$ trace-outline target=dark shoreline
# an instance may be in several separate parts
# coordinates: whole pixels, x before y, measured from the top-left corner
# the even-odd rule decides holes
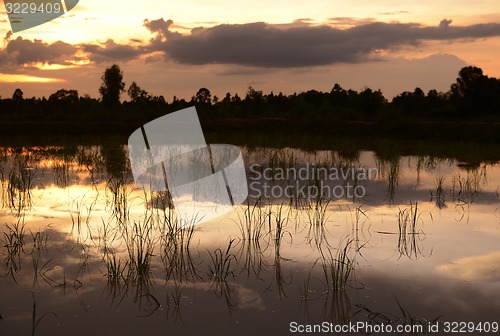
[[[483,143],[500,143],[500,122],[470,121],[361,121],[265,118],[259,119],[211,119],[201,120],[202,129],[207,133],[218,133],[222,134],[243,133],[251,134],[258,133],[319,135],[335,137],[388,138],[411,140],[433,140],[471,141]],[[2,137],[6,135],[27,136],[36,136],[73,135],[77,136],[94,135],[114,135],[126,139],[136,129],[149,120],[116,122],[117,121],[89,122],[83,121],[77,122],[35,121],[20,121],[12,122],[0,121]]]
[[[346,157],[354,157],[361,151],[374,151],[378,157],[389,160],[408,155],[426,156],[446,159],[451,158],[472,166],[485,162],[491,163],[500,162],[500,152],[497,147],[500,142],[500,123],[438,121],[422,122],[364,122],[324,120],[320,121],[306,120],[272,119],[240,119],[206,120],[201,121],[207,143],[224,143],[244,146],[250,149],[259,147],[276,148],[297,148],[305,150],[334,150]],[[1,123],[4,131],[0,133],[0,147],[34,147],[53,146],[76,147],[82,145],[97,145],[112,148],[119,148],[127,143],[129,134],[146,122],[131,122],[75,123],[51,122],[40,123],[31,122]]]
[[[288,134],[298,133],[316,135],[326,135],[334,137],[344,136],[366,138],[389,138],[415,140],[454,140],[499,143],[500,139],[500,122],[452,121],[401,121],[387,122],[363,121],[322,120],[276,119],[238,119],[208,120],[202,121],[202,126],[205,131],[210,132],[273,132]]]

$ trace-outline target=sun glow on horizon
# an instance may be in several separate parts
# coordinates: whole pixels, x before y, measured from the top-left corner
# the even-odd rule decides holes
[[[62,82],[66,82],[66,80],[55,78],[50,78],[34,76],[21,74],[8,74],[0,73],[0,82],[7,83],[49,83]]]
[[[168,39],[156,40],[161,29],[168,29],[172,36],[186,37],[197,33],[193,29],[219,27],[223,30],[223,25],[242,25],[259,22],[281,29],[326,26],[342,30],[360,27],[360,38],[350,38],[351,46],[340,37],[338,49],[325,53],[325,58],[338,51],[340,55],[353,46],[358,49],[366,32],[360,26],[376,22],[390,26],[399,23],[404,26],[413,25],[423,28],[438,29],[442,20],[448,20],[451,28],[500,22],[499,0],[481,0],[481,6],[466,0],[440,0],[434,3],[354,0],[348,3],[337,0],[317,0],[306,2],[277,0],[272,2],[257,0],[250,5],[223,0],[202,1],[198,0],[172,1],[167,2],[156,0],[141,3],[127,0],[121,2],[86,0],[79,2],[74,9],[51,22],[14,34],[10,34],[10,24],[4,11],[0,17],[0,82],[5,84],[0,89],[0,95],[9,96],[17,84],[22,82],[24,91],[37,96],[47,96],[57,90],[61,81],[66,86],[97,97],[98,82],[105,68],[115,62],[124,70],[127,85],[136,80],[146,91],[189,99],[199,87],[210,87],[213,94],[221,95],[228,91],[242,93],[251,85],[264,90],[289,92],[329,87],[336,81],[355,89],[368,86],[379,88],[390,95],[417,86],[427,86],[445,90],[457,75],[443,77],[442,73],[429,73],[425,82],[421,80],[416,69],[423,64],[423,59],[429,59],[428,68],[443,59],[432,55],[449,55],[454,64],[439,63],[456,74],[459,69],[457,65],[470,64],[481,67],[488,76],[500,78],[500,62],[498,58],[500,36],[482,38],[441,40],[430,38],[417,43],[397,43],[386,48],[384,43],[378,43],[368,56],[361,62],[334,63],[322,66],[310,65],[275,69],[249,66],[237,62],[242,56],[236,57],[236,62],[199,64],[189,62],[190,56],[183,64],[167,53],[171,50]],[[171,25],[152,32],[144,25],[145,21],[162,20],[173,20]],[[380,66],[373,62],[377,59],[385,61],[387,70],[394,69],[406,75],[380,76]],[[397,36],[400,32],[393,28],[393,34]],[[357,71],[358,65],[364,71]]]

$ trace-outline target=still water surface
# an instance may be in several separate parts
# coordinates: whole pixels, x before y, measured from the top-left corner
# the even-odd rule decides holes
[[[345,157],[335,151],[241,147],[246,165],[250,196],[247,201],[226,215],[187,229],[180,229],[166,194],[145,192],[132,182],[126,147],[74,146],[1,148],[0,307],[0,334],[5,335],[125,335],[166,333],[178,335],[222,335],[289,334],[291,321],[302,325],[329,322],[340,324],[363,322],[370,326],[427,325],[436,322],[442,329],[446,322],[500,322],[500,165],[494,162],[475,164],[430,156],[399,156],[385,160],[369,150]],[[322,168],[324,173],[312,177],[311,171]],[[347,193],[349,188],[358,187],[357,195]]]

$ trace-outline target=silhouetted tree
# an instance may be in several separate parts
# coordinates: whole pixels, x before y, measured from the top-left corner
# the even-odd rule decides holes
[[[242,100],[241,99],[237,93],[231,98],[231,102],[235,104],[240,104]]]
[[[251,85],[248,89],[245,99],[245,100],[249,100],[257,102],[258,101],[262,101],[264,100],[264,96],[262,91],[260,90],[255,90]]]
[[[200,88],[196,94],[195,96],[195,100],[196,102],[201,104],[210,105],[211,103],[211,95],[210,91],[206,88]]]
[[[415,88],[415,89],[413,93],[413,96],[416,97],[420,98],[420,99],[425,97],[425,94],[423,90],[419,87]]]
[[[12,99],[16,101],[21,100],[23,100],[23,91],[21,89],[17,88],[14,92],[12,98]]]
[[[358,94],[358,98],[357,96],[358,105],[362,112],[366,118],[371,119],[380,111],[387,102],[387,101],[380,90],[374,91],[369,88],[367,88]]]
[[[265,99],[262,90],[256,90],[250,86],[245,97],[244,102],[244,114],[251,116],[255,116],[262,115],[264,111]]]
[[[393,98],[393,102],[394,106],[398,107],[406,116],[413,115],[417,116],[427,114],[427,99],[424,92],[421,88],[417,87],[413,92],[406,91],[397,96]],[[437,92],[435,94],[437,97]]]
[[[231,93],[227,92],[224,98],[218,103],[217,110],[217,116],[223,118],[232,117],[233,107],[231,103]]]
[[[438,98],[439,97],[439,93],[435,89],[431,89],[430,91],[429,89],[427,96],[432,99]]]
[[[148,94],[148,92],[140,88],[134,80],[131,85],[129,87],[127,91],[127,93],[133,102],[144,101],[151,100],[152,97]]]
[[[60,89],[54,93],[49,96],[49,102],[58,102],[73,103],[77,103],[79,99],[78,91],[76,90],[72,90]]]
[[[140,95],[141,89],[134,80],[129,87],[127,91],[127,93],[131,99],[132,101],[136,101]]]
[[[500,81],[495,78],[489,78],[488,76],[484,75],[482,69],[474,66],[470,66],[460,69],[459,76],[456,81],[451,87],[451,99],[454,104],[457,105],[459,110],[469,114],[473,113],[477,115],[494,112],[497,113],[500,106]]]
[[[453,93],[457,96],[461,97],[465,97],[468,95],[473,95],[478,88],[479,82],[483,80],[486,76],[483,75],[483,71],[479,68],[474,66],[463,67],[459,72],[459,76],[456,81],[456,83],[452,85],[451,89]]]
[[[118,65],[115,64],[110,67],[106,69],[104,74],[101,79],[102,79],[102,84],[99,89],[99,91],[102,97],[102,101],[105,106],[109,107],[114,106],[119,104],[120,100],[120,94],[124,91],[125,83],[122,81],[123,77],[123,73],[120,69]]]
[[[341,120],[363,120],[396,122],[405,119],[415,121],[419,120],[438,119],[444,120],[487,117],[480,120],[496,122],[500,117],[500,80],[486,76],[481,69],[473,66],[461,69],[457,79],[448,92],[440,93],[432,89],[426,95],[421,88],[401,93],[388,104],[381,91],[367,88],[360,91],[342,88],[338,83],[328,92],[312,90],[286,95],[281,92],[277,95],[272,92],[265,94],[259,90],[249,87],[244,99],[230,93],[220,97],[212,96],[209,90],[203,87],[188,101],[174,97],[173,102],[167,103],[163,96],[151,96],[135,82],[129,86],[127,92],[131,100],[120,105],[120,94],[124,91],[123,74],[117,64],[105,69],[99,91],[102,97],[101,101],[87,96],[79,97],[77,90],[61,89],[50,95],[48,99],[23,99],[22,89],[16,89],[11,99],[0,99],[0,116],[4,121],[27,120],[57,121],[77,124],[81,121],[99,118],[103,121],[102,129],[106,129],[106,122],[116,120],[115,113],[102,113],[109,107],[120,106],[124,128],[130,126],[130,131],[148,121],[172,111],[176,111],[196,104],[200,118],[206,119],[221,118],[280,118],[316,120],[318,126],[326,119]]]
[[[342,106],[346,104],[348,100],[348,95],[346,90],[341,87],[338,83],[336,83],[330,92],[331,100],[334,106]]]

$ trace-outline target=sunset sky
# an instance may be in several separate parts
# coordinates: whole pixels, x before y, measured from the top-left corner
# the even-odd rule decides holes
[[[471,0],[401,1],[392,0],[310,1],[257,0],[250,2],[219,0],[176,0],[114,1],[80,0],[79,4],[67,14],[49,23],[12,34],[5,8],[0,4],[0,94],[2,98],[11,97],[16,88],[22,88],[25,97],[46,97],[61,88],[77,89],[79,93],[97,97],[100,78],[106,67],[116,62],[122,69],[127,87],[133,80],[153,95],[162,95],[169,101],[175,96],[188,99],[201,87],[208,87],[213,94],[222,97],[228,92],[244,95],[250,85],[258,90],[289,93],[312,89],[329,91],[335,83],[358,90],[368,87],[382,90],[387,98],[419,86],[425,91],[435,88],[439,91],[447,91],[461,67],[468,65],[480,66],[488,76],[500,77],[500,7],[497,0]]]

